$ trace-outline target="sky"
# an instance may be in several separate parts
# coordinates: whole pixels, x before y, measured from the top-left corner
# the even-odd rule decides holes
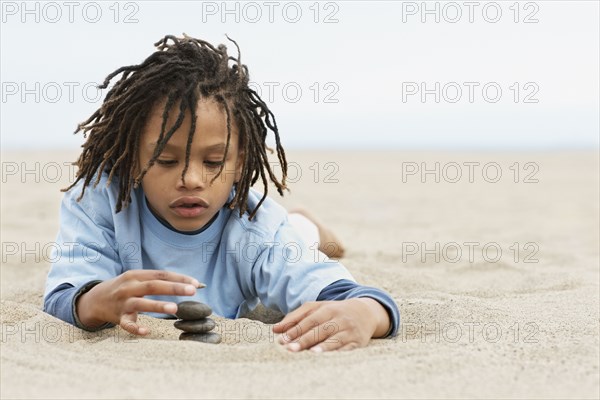
[[[37,2],[3,1],[1,5],[0,72],[2,84],[0,122],[0,142],[2,149],[76,149],[85,141],[81,134],[73,135],[75,127],[100,107],[105,92],[94,87],[119,66],[139,64],[155,50],[153,44],[167,34],[193,36],[216,44],[224,43],[232,55],[238,54],[226,34],[240,44],[242,62],[248,66],[252,84],[276,116],[283,144],[288,148],[409,149],[536,149],[599,148],[599,9],[598,1],[475,1],[439,2],[383,1],[287,2],[279,1],[235,2],[158,1],[102,2]]]

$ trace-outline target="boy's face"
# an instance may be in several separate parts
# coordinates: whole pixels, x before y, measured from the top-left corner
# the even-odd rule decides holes
[[[185,152],[191,121],[191,113],[187,112],[181,126],[173,135],[152,167],[147,172],[142,181],[142,186],[151,209],[175,228],[182,231],[193,231],[202,228],[225,204],[234,183],[239,180],[243,160],[238,153],[238,131],[232,120],[231,127],[231,136],[227,158],[222,173],[211,185],[210,180],[219,172],[227,141],[226,114],[213,99],[204,99],[198,102],[196,113],[197,117],[195,131],[190,151],[189,162],[184,184],[181,176],[185,163]],[[149,116],[140,140],[140,153],[138,169],[144,168],[151,158],[160,134],[164,101],[157,105]],[[174,124],[180,107],[177,103],[169,113],[165,134]]]

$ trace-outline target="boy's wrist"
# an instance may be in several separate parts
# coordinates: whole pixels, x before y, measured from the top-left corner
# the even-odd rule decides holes
[[[98,314],[94,307],[96,303],[93,299],[94,295],[90,291],[97,285],[103,281],[97,280],[89,282],[79,289],[73,300],[73,314],[76,324],[81,328],[90,331],[95,331],[103,329],[112,325],[98,318]]]
[[[392,325],[388,312],[385,308],[380,302],[373,298],[369,297],[360,297],[356,299],[358,300],[367,305],[368,305],[372,314],[375,318],[375,322],[376,326],[372,335],[373,338],[380,338],[386,336],[390,332]]]

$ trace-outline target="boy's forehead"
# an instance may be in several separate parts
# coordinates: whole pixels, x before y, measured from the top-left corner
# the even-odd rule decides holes
[[[206,144],[201,146],[203,150],[210,151],[224,151],[226,148],[226,142],[219,142],[211,144]],[[181,145],[171,141],[165,143],[164,150],[177,150],[185,148],[185,144]],[[152,141],[146,144],[147,149],[153,150],[158,144],[158,141]]]
[[[198,136],[194,135],[191,151],[192,153],[215,154],[221,154],[225,153],[227,147],[226,138],[222,138],[215,141],[198,140]],[[175,140],[172,137],[169,141],[165,143],[161,151],[161,154],[165,152],[173,154],[184,154],[186,151],[187,141]],[[152,154],[160,144],[157,142],[158,137],[156,137],[151,140],[140,144],[144,148],[141,152],[148,154]],[[235,151],[237,147],[235,141],[232,140],[229,144],[229,148],[228,152]]]
[[[223,106],[213,98],[203,98],[197,102],[195,131],[192,141],[193,151],[220,151],[225,149],[227,140],[227,115]],[[168,99],[164,98],[156,102],[147,120],[140,145],[146,150],[153,151],[158,145],[160,133],[163,128],[163,116]],[[191,126],[191,111],[187,109],[180,127],[165,144],[163,150],[181,151],[186,148]],[[180,113],[180,101],[176,101],[171,105],[166,123],[164,127],[165,135],[174,126]],[[230,151],[232,146],[236,146],[239,132],[235,121],[231,121],[231,132]]]
[[[223,105],[213,99],[203,99],[198,101],[195,110],[196,124],[210,125],[212,129],[226,130],[227,123],[227,113]],[[156,127],[162,126],[165,113],[165,109],[167,101],[165,99],[156,103],[152,108],[146,120],[146,126],[153,125],[153,132]],[[180,116],[180,102],[173,103],[168,111],[166,123],[166,128],[172,127]],[[182,126],[188,126],[191,122],[192,112],[188,107],[183,116]],[[230,110],[232,133],[237,133],[237,123],[233,117],[234,113]]]

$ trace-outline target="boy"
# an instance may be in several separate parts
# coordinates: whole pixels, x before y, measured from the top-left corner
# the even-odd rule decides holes
[[[167,36],[155,44],[159,49],[139,65],[119,68],[104,80],[104,89],[115,75],[123,73],[100,107],[78,130],[89,136],[77,163],[79,168],[76,181],[66,190],[61,209],[61,225],[57,240],[63,252],[49,272],[44,300],[44,311],[87,330],[98,330],[118,324],[132,334],[147,335],[148,329],[137,324],[137,315],[141,312],[158,317],[168,317],[177,312],[177,303],[187,296],[210,305],[216,315],[235,319],[260,303],[288,314],[272,330],[288,339],[287,348],[292,351],[308,349],[315,351],[346,350],[366,345],[371,337],[395,336],[400,322],[398,309],[392,298],[381,290],[358,285],[339,261],[315,258],[308,239],[291,223],[286,210],[267,196],[269,178],[282,196],[285,185],[287,163],[273,114],[256,93],[248,87],[248,71],[239,58],[230,57],[224,45],[215,47],[204,41],[188,37]],[[268,164],[266,142],[267,128],[275,134],[277,154],[284,175],[279,181]],[[249,188],[261,177],[265,194]]]

